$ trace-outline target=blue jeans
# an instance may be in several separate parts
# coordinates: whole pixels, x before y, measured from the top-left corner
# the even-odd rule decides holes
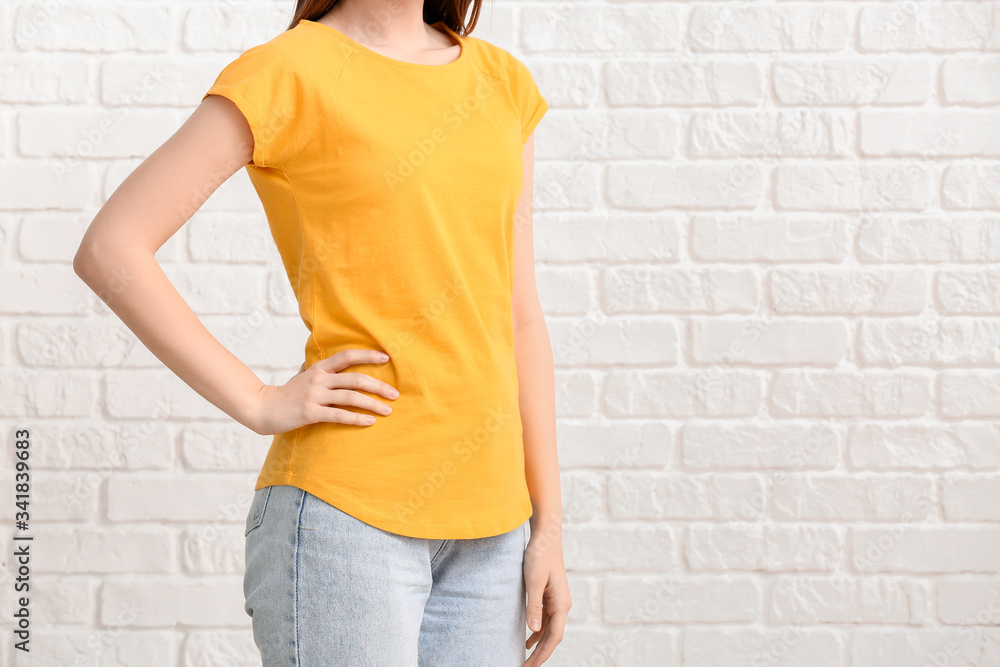
[[[475,539],[427,539],[398,535],[369,525],[305,491],[291,485],[274,485],[255,491],[246,523],[245,611],[252,617],[253,637],[266,667],[521,667],[526,659],[525,590],[523,576],[523,559],[528,537],[528,522],[505,534]]]

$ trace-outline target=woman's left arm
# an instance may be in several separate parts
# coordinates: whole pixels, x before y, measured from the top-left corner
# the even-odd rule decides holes
[[[532,632],[525,645],[529,649],[537,643],[537,647],[525,663],[525,667],[537,667],[545,662],[562,639],[567,615],[572,603],[569,591],[563,553],[561,495],[556,443],[554,365],[551,343],[536,287],[534,266],[532,210],[533,196],[534,134],[528,137],[523,154],[524,182],[515,217],[512,312],[519,391],[519,408],[523,431],[526,479],[534,511],[530,519],[531,535],[525,555],[524,574],[527,591],[527,623]]]

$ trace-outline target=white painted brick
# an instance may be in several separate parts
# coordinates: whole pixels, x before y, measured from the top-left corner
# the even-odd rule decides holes
[[[289,279],[284,269],[276,269],[267,272],[267,280],[266,289],[269,309],[276,315],[299,316],[299,306],[297,302]]]
[[[297,368],[303,361],[303,348],[309,332],[298,317],[278,317],[269,312],[264,301],[253,302],[247,298],[247,306],[253,305],[251,311],[241,315],[205,316],[200,318],[211,334],[245,363],[254,368]],[[253,282],[257,282],[258,274],[253,272]]]
[[[761,616],[762,595],[759,580],[751,576],[737,575],[728,576],[723,580],[709,576],[662,577],[609,575],[604,586],[603,608],[605,622],[613,624],[640,623],[700,623],[751,622]]]
[[[680,29],[679,10],[672,5],[651,3],[616,5],[582,4],[574,6],[572,11],[542,3],[523,7],[520,14],[521,40],[528,51],[574,51],[578,52],[632,50],[644,52],[675,51],[680,47]]]
[[[941,579],[937,587],[937,605],[939,618],[943,623],[959,625],[998,625],[1000,621],[1000,580],[980,578],[948,578]]]
[[[683,663],[673,657],[678,654],[681,632],[673,628],[637,623],[633,625],[608,629],[598,629],[593,626],[567,626],[562,643],[560,643],[557,655],[568,664],[621,666],[630,665],[659,665],[663,667],[680,667]],[[577,601],[574,596],[574,607],[569,611],[572,616]]]
[[[964,210],[1000,210],[1000,165],[990,164],[972,164],[956,163],[946,167],[942,176],[942,207],[947,209]]]
[[[846,113],[798,109],[775,112],[730,111],[693,114],[689,125],[688,138],[688,154],[694,158],[706,157],[717,158],[753,156],[757,157],[774,156],[790,157],[799,156],[838,157],[847,155],[853,143],[853,116]]]
[[[142,628],[155,627],[171,627],[176,625],[244,627],[248,619],[243,607],[244,602],[240,578],[231,576],[221,577],[205,577],[194,579],[146,578],[134,581],[108,581],[102,585],[100,607],[101,623],[113,624],[122,607],[134,606],[138,611],[131,625]]]
[[[884,470],[906,470],[913,469],[946,470],[954,468],[989,469],[1000,467],[1000,426],[993,424],[961,423],[951,424],[914,424],[888,425],[863,423],[850,426],[848,442],[848,458],[853,467],[861,469]]]
[[[82,576],[64,577],[46,574],[32,576],[36,585],[32,587],[30,607],[35,622],[46,625],[57,625],[62,627],[89,624],[93,618],[96,610],[96,586],[94,580]],[[12,594],[11,601],[16,597]],[[18,597],[21,592],[15,592]],[[13,608],[10,603],[7,608]]]
[[[657,421],[636,420],[605,423],[575,422],[559,422],[557,426],[558,432],[559,460],[561,468],[586,467],[608,468],[614,471],[630,468],[652,467],[661,469],[671,461],[672,440],[671,429],[667,424]]]
[[[555,369],[555,387],[556,411],[557,417],[585,417],[593,414],[598,411],[599,397],[599,383],[597,375],[591,371],[579,370],[567,370]]]
[[[262,262],[271,260],[277,257],[276,249],[270,233],[265,215],[238,215],[226,213],[224,214],[199,214],[188,223],[187,248],[193,260],[199,262]]]
[[[944,518],[950,521],[1000,521],[1000,479],[996,475],[982,474],[971,475],[963,473],[944,474],[942,481],[942,505]]]
[[[676,328],[672,322],[664,318],[599,316],[591,314],[583,317],[550,319],[547,324],[555,363],[559,365],[621,365],[654,363],[662,365],[674,365],[678,357]]]
[[[733,475],[683,475],[636,472],[620,472],[608,479],[608,504],[612,518],[621,520],[640,519],[759,519],[760,512],[753,500],[764,493],[764,488],[760,477],[745,474]]]
[[[721,363],[767,365],[835,365],[846,357],[848,349],[848,330],[842,320],[791,320],[777,321],[762,327],[756,320],[710,320],[698,318],[691,322],[691,357],[694,362],[705,364]]]
[[[4,83],[0,93],[0,102],[13,104],[22,103],[47,103],[78,104],[86,102],[88,91],[88,67],[86,62],[78,58],[55,55],[13,55],[8,53],[0,55],[0,78]]]
[[[770,271],[768,284],[772,303],[776,312],[784,314],[909,314],[922,312],[926,306],[927,290],[923,272],[908,270],[887,271],[875,270],[858,271],[840,270],[811,270],[784,269]]]
[[[563,476],[561,480],[562,504],[563,517],[566,521],[583,523],[593,521],[603,514],[605,505],[604,494],[604,483],[602,478],[599,474],[592,472],[579,471]]]
[[[694,525],[690,527],[685,545],[685,559],[691,570],[725,572],[742,570],[771,572],[790,571],[834,571],[843,556],[843,541],[837,528],[824,526],[763,526],[758,524],[718,526]]]
[[[18,230],[17,245],[21,257],[28,261],[56,261],[71,263],[80,244],[80,240],[93,216],[89,211],[87,216],[66,212],[45,212],[40,214],[26,215],[22,220]]]
[[[931,407],[932,384],[927,376],[909,373],[872,371],[866,372],[787,370],[775,374],[771,387],[771,409],[774,416],[847,417],[913,417],[925,415]]]
[[[103,380],[105,409],[112,418],[159,420],[170,418],[190,419],[203,418],[232,420],[229,416],[196,392],[169,370],[119,370],[106,372]]]
[[[924,628],[890,629],[859,629],[854,631],[851,646],[850,663],[852,667],[885,667],[887,656],[891,656],[894,663],[902,665],[968,665],[1000,663],[1000,629],[994,628],[942,629],[928,627]]]
[[[921,104],[929,99],[932,81],[929,64],[923,60],[881,59],[837,59],[818,61],[775,61],[773,68],[773,80],[776,99],[779,103],[788,105],[835,106],[891,105]]]
[[[195,5],[183,14],[182,42],[185,50],[196,51],[212,50],[240,52],[269,40],[287,28],[291,16],[287,8],[279,5],[256,3],[251,7],[226,2]]]
[[[864,51],[945,51],[975,49],[992,50],[1000,49],[1000,37],[993,28],[1000,19],[995,3],[949,2],[938,5],[923,5],[919,3],[871,3],[860,10],[858,28],[858,47]]]
[[[0,403],[0,417],[36,418],[51,417],[80,417],[88,415],[95,403],[97,394],[92,375],[81,371],[42,371],[20,368],[0,369],[0,395],[3,399]]]
[[[949,104],[1000,104],[1000,57],[958,57],[943,59],[941,67],[942,89],[943,101]]]
[[[997,367],[1000,363],[1000,321],[984,319],[960,318],[930,320],[869,320],[861,323],[858,338],[859,361],[866,366],[932,365],[976,365]]]
[[[700,416],[731,417],[755,415],[759,411],[763,397],[760,377],[753,373],[737,371],[713,371],[622,370],[609,372],[603,388],[603,402],[609,415],[640,417],[668,416],[683,417]]]
[[[793,475],[782,479],[780,484],[776,484],[772,494],[773,518],[784,521],[806,520],[827,521],[883,521],[926,520],[936,506],[936,494],[933,480],[927,477],[907,476],[850,476],[842,474],[826,475]]]
[[[846,218],[833,216],[822,219],[803,219],[784,217],[721,217],[696,215],[691,218],[690,237],[693,257],[706,261],[756,261],[773,262],[838,261],[844,258],[848,250],[848,240]]]
[[[147,664],[151,656],[156,656],[158,664],[171,665],[176,664],[177,648],[180,638],[168,631],[136,630],[130,626],[135,609],[123,607],[112,615],[115,620],[106,627],[87,630],[66,628],[57,626],[32,627],[31,643],[33,659],[43,650],[45,664],[60,665],[100,665],[104,667],[131,667]],[[4,664],[32,664],[28,661]]]
[[[31,563],[33,572],[68,574],[84,573],[95,574],[144,573],[169,573],[175,571],[176,556],[173,539],[170,532],[162,526],[130,526],[126,528],[99,526],[84,528],[76,527],[70,528],[40,527],[36,524],[32,529],[36,546],[43,544],[49,548],[35,550]]]
[[[241,314],[252,313],[263,308],[266,302],[264,296],[265,274],[258,269],[250,267],[218,265],[181,265],[165,264],[162,268],[170,281],[185,300],[199,315],[220,314]]]
[[[609,261],[613,262],[640,261],[679,262],[680,232],[678,222],[666,216],[617,213],[609,216],[577,215],[568,216],[563,214],[539,216],[534,222],[534,253],[537,262],[558,262]]]
[[[113,57],[102,60],[99,71],[101,102],[109,106],[127,105],[131,107],[182,106],[200,104],[201,97],[211,86],[215,77],[233,58],[224,56],[213,58],[207,56],[166,58],[162,56],[149,57]]]
[[[16,346],[22,358],[32,366],[99,368],[131,366],[155,367],[162,368],[162,364],[118,318],[92,317],[62,317],[58,318],[36,319],[32,318],[16,328]]]
[[[772,591],[768,613],[771,622],[783,624],[842,623],[865,624],[919,624],[929,620],[932,595],[931,586],[924,582],[884,577],[858,578],[840,576],[825,578],[810,576],[776,578]]]
[[[952,111],[909,113],[893,111],[863,111],[859,111],[859,144],[861,154],[865,156],[917,156],[927,159],[951,156],[976,157],[1000,157],[1000,113],[993,111],[956,110]]]
[[[184,462],[189,467],[196,470],[231,471],[254,471],[260,468],[273,437],[259,435],[238,423],[223,425],[190,423],[184,424],[181,434],[181,450]]]
[[[567,558],[566,567],[575,571],[588,572],[611,571],[648,571],[669,570],[678,566],[678,559],[676,551],[677,538],[669,526],[604,526],[591,524],[565,526],[563,530],[563,544]]]
[[[973,572],[994,573],[1000,570],[996,555],[1000,545],[1000,531],[995,527],[964,527],[912,525],[905,523],[884,528],[854,527],[850,532],[849,543],[852,547],[851,562],[854,570],[861,572],[928,573],[944,573]]]
[[[95,493],[101,479],[120,469],[164,469],[173,467],[174,459],[173,435],[167,424],[158,420],[148,420],[140,423],[75,422],[71,425],[45,424],[33,430],[45,440],[46,446],[35,451],[31,456],[36,467],[79,471],[98,470],[98,474],[83,474],[84,485]]]
[[[943,372],[940,379],[941,411],[944,416],[955,418],[982,417],[1000,417],[1000,371],[956,371]]]
[[[986,314],[993,315],[1000,314],[1000,269],[992,267],[985,267],[977,270],[942,271],[936,274],[936,285],[938,298],[944,311],[956,314],[963,313]]]
[[[604,99],[605,91],[602,85],[600,70],[600,63],[581,61],[546,59],[532,59],[531,70],[533,77],[551,107],[587,108],[599,103]],[[479,34],[481,27],[477,26],[474,34],[488,41],[493,41]]]
[[[762,468],[829,469],[834,467],[840,459],[844,436],[841,428],[816,422],[811,424],[756,424],[751,422],[729,423],[689,423],[684,425],[680,435],[681,457],[684,466],[690,468],[729,468],[752,469]]]
[[[981,219],[959,219],[949,216],[926,219],[872,220],[858,230],[858,256],[861,261],[874,263],[891,262],[952,262],[971,263],[1000,261],[1000,215]]]
[[[183,476],[155,476],[118,474],[107,481],[108,518],[112,521],[133,521],[152,522],[175,521],[210,521],[215,528],[223,532],[232,528],[225,523],[238,522],[246,516],[253,494],[252,487],[246,474]]]
[[[95,182],[93,173],[88,165],[62,161],[48,161],[34,160],[28,161],[0,160],[0,182],[7,184],[0,202],[0,209],[25,209],[38,207],[40,202],[44,202],[46,208],[61,209],[76,209],[89,205]],[[61,285],[66,286],[72,284],[64,281]],[[2,282],[8,285],[6,277]]]
[[[221,525],[218,521],[206,526],[199,526],[184,531],[180,536],[180,559],[184,572],[196,575],[207,574],[243,574],[245,565],[245,553],[244,524]]]
[[[792,623],[786,626],[767,630],[735,628],[718,629],[693,627],[684,631],[683,652],[685,664],[721,666],[726,665],[746,665],[763,667],[767,665],[808,665],[812,667],[842,667],[846,651],[846,641],[834,631],[823,629],[804,629]]]
[[[169,32],[162,28],[170,23],[170,12],[167,6],[146,3],[130,4],[96,2],[92,3],[62,3],[55,5],[37,0],[33,0],[19,6],[13,27],[14,44],[21,50],[52,50],[102,52],[128,50],[149,52],[166,51],[169,45]]]
[[[824,7],[803,3],[795,5],[780,5],[763,7],[743,6],[730,7],[698,6],[693,8],[686,43],[695,51],[771,52],[778,51],[836,51],[844,48],[849,40],[851,31],[846,10],[842,7]]]
[[[755,273],[749,270],[708,269],[697,271],[683,271],[672,267],[645,266],[641,267],[615,267],[607,269],[601,274],[602,305],[606,312],[717,313],[750,313],[756,310],[758,303]]]
[[[187,633],[181,651],[182,665],[211,665],[215,667],[243,667],[260,664],[261,657],[251,633],[245,630],[237,631],[213,630],[209,631],[191,631]]]
[[[750,160],[726,165],[685,164],[676,165],[612,163],[608,168],[608,196],[611,203],[620,208],[662,209],[667,208],[710,209],[751,209],[757,205],[763,194],[763,177],[759,165]]]
[[[604,64],[604,75],[608,100],[612,106],[754,106],[762,100],[762,79],[760,66],[752,62],[700,59],[696,61],[630,61],[617,59]]]
[[[597,164],[590,162],[591,147],[583,145],[579,151],[572,156],[570,160],[557,162],[539,161],[535,168],[535,182],[533,194],[534,212],[543,212],[551,210],[591,210],[597,205],[598,195],[602,190],[598,182],[602,176]]]
[[[916,161],[904,164],[833,164],[823,165],[801,164],[797,165],[781,164],[775,167],[775,207],[787,210],[851,211],[878,214],[884,211],[904,210],[921,211],[931,204],[931,179],[929,167]]]
[[[557,315],[584,315],[596,306],[594,295],[597,278],[593,271],[585,268],[566,267],[540,268],[536,271],[536,282],[540,300],[546,316]]]
[[[586,146],[589,159],[606,159],[611,160],[635,158],[666,159],[674,158],[678,144],[679,127],[675,118],[663,111],[638,111],[620,110],[611,114],[598,114],[591,110],[575,111],[551,109],[550,129],[544,143],[539,142],[535,154],[536,160],[547,159],[570,159],[579,152],[581,146]]]
[[[10,314],[86,314],[90,309],[90,304],[99,298],[75,273],[71,265],[65,264],[47,264],[43,265],[16,265],[0,268],[0,282],[5,286],[0,292],[0,312]]]

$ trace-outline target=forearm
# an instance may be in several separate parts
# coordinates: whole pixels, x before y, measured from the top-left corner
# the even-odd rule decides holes
[[[150,351],[166,366],[200,395],[239,422],[254,430],[254,413],[263,383],[254,372],[229,351],[208,331],[169,280],[150,251],[140,247],[117,248],[102,252],[85,245],[74,262],[74,267],[81,279],[104,300],[109,307]]]
[[[515,344],[519,389],[519,406],[523,432],[526,479],[532,501],[533,514],[529,521],[533,532],[561,530],[562,514],[555,417],[554,363],[550,339],[542,311],[539,306],[529,318],[515,327]]]

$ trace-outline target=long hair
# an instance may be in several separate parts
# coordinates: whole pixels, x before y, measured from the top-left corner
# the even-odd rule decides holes
[[[459,35],[469,35],[477,24],[483,0],[424,0],[423,13],[424,22],[430,24],[441,21]],[[302,19],[314,20],[324,15],[336,4],[338,0],[296,0],[296,7],[288,29],[294,28]],[[472,13],[467,22],[465,18],[471,4]]]

